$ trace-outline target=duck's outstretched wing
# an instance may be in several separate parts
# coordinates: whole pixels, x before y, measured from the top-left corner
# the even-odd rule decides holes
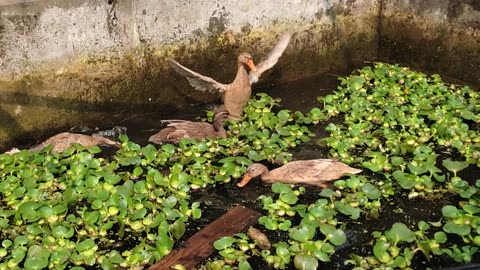
[[[228,85],[220,83],[209,77],[200,74],[185,67],[176,61],[172,59],[167,59],[170,63],[172,67],[175,71],[181,75],[185,76],[189,82],[191,86],[200,91],[207,91],[216,93],[217,92],[224,92],[227,86]]]
[[[249,78],[250,84],[256,83],[263,72],[271,68],[276,64],[283,53],[287,47],[291,38],[291,33],[286,32],[282,34],[278,42],[269,53],[265,59],[256,64],[257,71],[250,71]]]

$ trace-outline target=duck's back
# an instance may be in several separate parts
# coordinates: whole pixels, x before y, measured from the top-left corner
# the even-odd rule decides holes
[[[34,151],[40,150],[49,145],[54,145],[52,151],[57,152],[62,152],[66,149],[70,147],[75,143],[79,143],[85,147],[89,147],[99,145],[120,145],[116,142],[102,137],[95,137],[87,135],[71,133],[67,132],[63,132],[53,136],[48,139],[39,145],[31,149]]]
[[[267,178],[261,178],[266,182],[273,182],[280,181],[286,183],[302,183],[323,186],[323,182],[338,179],[347,173],[355,174],[361,172],[361,170],[350,167],[344,163],[329,159],[316,159],[312,160],[304,160],[292,161],[287,163],[281,167],[273,170],[269,173]]]
[[[193,138],[197,139],[208,138],[214,138],[219,136],[211,124],[203,122],[179,121],[170,123],[167,127],[163,129],[158,133],[150,137],[148,141],[155,143],[172,142],[177,143],[183,138]]]

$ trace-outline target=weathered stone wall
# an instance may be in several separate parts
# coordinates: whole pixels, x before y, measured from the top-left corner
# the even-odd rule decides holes
[[[469,83],[480,88],[480,1],[476,0],[384,0],[381,4],[381,15],[379,33],[379,58],[391,62],[398,62],[429,71],[444,74]]]
[[[194,93],[182,78],[172,72],[164,60],[172,56],[191,68],[224,82],[232,80],[235,73],[235,58],[242,51],[249,51],[258,60],[265,55],[282,32],[291,31],[295,35],[278,65],[261,79],[269,83],[295,79],[324,71],[349,69],[377,56],[378,0],[316,0],[263,1],[249,0],[240,1],[142,0],[42,0],[7,0],[0,3],[0,148],[6,148],[10,139],[34,140],[54,130],[65,130],[74,125],[113,121],[116,115],[122,113],[148,111],[168,111],[183,104],[211,100],[216,96]]]

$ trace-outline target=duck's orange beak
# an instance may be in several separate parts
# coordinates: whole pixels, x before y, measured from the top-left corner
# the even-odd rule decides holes
[[[251,59],[250,58],[247,62],[247,64],[252,71],[257,71],[257,69],[255,65],[254,64],[253,60]]]
[[[241,182],[237,183],[238,188],[239,187],[242,187],[246,185],[251,179],[251,178],[252,177],[247,174],[245,174]]]

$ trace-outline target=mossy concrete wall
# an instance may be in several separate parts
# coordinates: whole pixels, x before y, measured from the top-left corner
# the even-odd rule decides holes
[[[381,13],[379,33],[379,58],[391,62],[397,62],[426,70],[443,74],[459,79],[478,87],[480,86],[480,0],[383,0],[380,7]]]
[[[346,71],[374,60],[397,61],[412,66],[446,74],[479,86],[480,18],[478,0],[316,0],[259,1],[253,0],[236,1],[150,0],[5,0],[0,2],[0,129],[0,148],[7,148],[13,143],[33,142],[57,131],[64,131],[76,125],[108,125],[126,114],[146,112],[170,112],[188,104],[212,101],[217,96],[194,92],[184,79],[173,72],[164,59],[172,57],[195,70],[223,82],[234,80],[236,56],[243,51],[249,51],[257,61],[265,55],[282,32],[291,31],[294,35],[290,44],[276,67],[263,76],[259,85],[296,79],[318,73],[332,71]]]
[[[9,0],[0,3],[0,119],[0,147],[5,148],[12,137],[19,142],[29,142],[76,125],[107,124],[114,122],[119,114],[157,111],[162,112],[171,111],[186,104],[210,101],[218,97],[193,92],[183,78],[173,73],[165,61],[166,57],[172,57],[200,72],[226,83],[234,78],[236,56],[243,51],[249,51],[258,60],[267,53],[282,32],[289,31],[295,33],[291,43],[277,67],[263,77],[263,83],[279,82],[330,70],[348,69],[376,55],[377,3],[373,0],[345,1],[341,0],[323,1],[298,0],[282,1],[266,1],[246,0],[242,1],[140,0],[66,0],[21,1]],[[361,50],[362,54],[354,53]]]

